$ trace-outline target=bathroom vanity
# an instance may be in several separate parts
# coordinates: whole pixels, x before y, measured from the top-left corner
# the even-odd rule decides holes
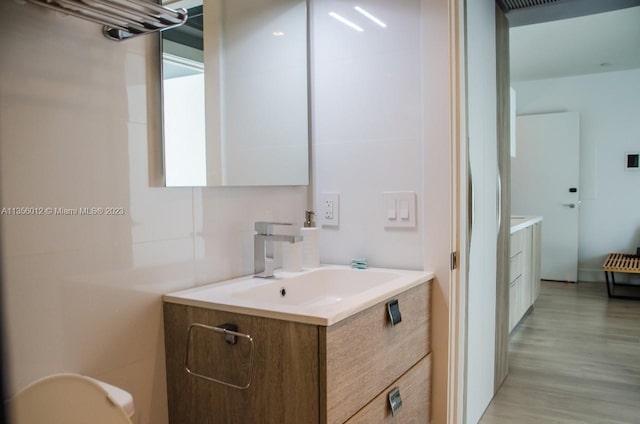
[[[354,270],[343,267],[322,267],[310,272],[283,274],[272,281],[244,278],[166,295],[164,301],[165,340],[170,423],[313,423],[430,422],[430,300],[432,273],[378,269]]]
[[[511,218],[510,268],[509,281],[509,333],[513,330],[526,314],[532,309],[540,291],[540,258],[542,217],[517,216]]]

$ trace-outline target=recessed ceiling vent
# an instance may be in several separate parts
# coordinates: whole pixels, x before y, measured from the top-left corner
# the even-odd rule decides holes
[[[559,2],[561,0],[497,0],[500,6],[505,12],[532,7],[541,6]]]

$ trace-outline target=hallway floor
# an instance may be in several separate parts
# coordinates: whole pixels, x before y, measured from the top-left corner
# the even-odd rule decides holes
[[[559,424],[571,423],[616,424],[640,424],[640,301],[608,300],[605,285],[598,283],[569,284],[543,281],[541,292],[534,310],[515,331],[510,340],[509,353],[509,375],[484,414],[479,424],[526,424],[530,423]]]

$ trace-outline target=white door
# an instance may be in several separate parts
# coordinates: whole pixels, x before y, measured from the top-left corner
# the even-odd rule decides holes
[[[541,253],[541,279],[577,282],[578,244],[579,192],[579,114],[574,112],[517,116],[516,133],[516,156],[511,159],[511,203],[513,215],[543,215]]]
[[[467,30],[467,91],[469,147],[468,151],[472,184],[472,199],[470,207],[472,216],[472,227],[470,233],[470,248],[468,261],[467,322],[467,367],[465,387],[466,393],[466,424],[477,424],[494,395],[496,312],[497,226],[497,132],[495,4],[493,0],[475,0],[466,2]]]

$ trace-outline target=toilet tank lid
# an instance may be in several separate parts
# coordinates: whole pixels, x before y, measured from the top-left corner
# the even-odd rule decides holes
[[[133,416],[134,410],[134,404],[132,395],[128,392],[118,387],[114,386],[102,381],[89,377],[85,376],[99,385],[106,391],[110,399],[116,404],[122,408],[129,418]]]

